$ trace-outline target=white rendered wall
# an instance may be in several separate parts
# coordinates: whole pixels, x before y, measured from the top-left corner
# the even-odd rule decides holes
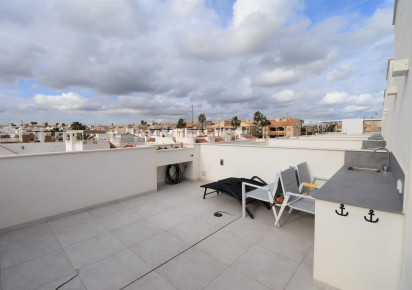
[[[394,83],[397,87],[397,95],[385,97],[393,100],[385,101],[385,105],[392,105],[386,118],[383,122],[383,133],[385,138],[389,141],[387,147],[393,152],[401,166],[405,174],[405,183],[404,206],[405,218],[404,247],[402,269],[400,281],[400,289],[412,289],[412,221],[412,180],[411,176],[412,170],[412,133],[410,127],[412,120],[412,116],[411,112],[412,106],[412,83],[411,76],[412,72],[410,68],[408,74],[404,76],[394,77]],[[411,32],[412,22],[412,1],[408,0],[397,0],[397,6],[395,24],[395,60],[405,59],[409,59],[409,65],[412,61],[412,36]]]
[[[307,138],[303,137],[301,138],[274,138],[268,140],[268,145],[271,146],[289,147],[304,148],[317,148],[330,149],[353,150],[357,150],[361,149],[363,140],[368,138],[360,139],[350,139],[328,138],[323,139],[321,138]]]
[[[5,147],[18,154],[33,154],[42,153],[61,152],[65,152],[66,148],[65,146],[65,142],[39,142],[35,143],[11,143],[1,144],[0,149],[1,150],[2,150],[1,146]],[[7,154],[8,153],[4,151],[0,151],[0,156],[1,156],[3,152]]]
[[[343,119],[342,122],[342,132],[348,134],[362,134],[363,132],[363,119],[359,118],[360,119]]]
[[[0,156],[15,155],[16,155],[16,153],[11,151],[6,147],[2,147],[5,145],[1,144],[0,145]]]
[[[107,141],[100,141],[96,142],[90,141],[86,141],[88,142],[83,143],[83,150],[95,150],[110,149],[110,143]]]
[[[75,152],[31,155],[24,155],[8,157],[0,157],[0,178],[1,182],[0,203],[0,229],[60,214],[119,199],[136,194],[157,190],[156,163],[155,147],[123,149]]]
[[[321,282],[339,289],[365,290],[388,289],[398,289],[399,276],[401,265],[401,258],[403,238],[403,215],[380,211],[375,211],[375,218],[379,218],[379,223],[369,223],[364,220],[364,216],[368,217],[368,209],[345,205],[345,211],[350,214],[345,217],[337,215],[334,210],[339,210],[339,204],[321,200],[316,200],[315,238],[314,279]]]
[[[184,170],[184,166],[187,166],[184,173],[184,178],[192,180],[199,180],[199,158],[198,154],[199,150],[199,146],[198,145],[191,148],[184,148],[161,150],[156,150],[157,181],[158,185],[164,183],[165,174],[166,170],[166,166],[172,164],[180,164],[182,170]]]
[[[253,146],[230,144],[202,144],[200,147],[200,174],[202,179],[209,180],[217,180],[232,176],[250,178],[256,175],[260,177],[268,183],[273,181],[277,172],[302,162],[308,163],[310,173],[314,176],[329,178],[344,164],[344,150],[338,150],[311,149],[293,148],[284,148],[264,146]],[[220,165],[220,159],[223,159],[224,165]]]

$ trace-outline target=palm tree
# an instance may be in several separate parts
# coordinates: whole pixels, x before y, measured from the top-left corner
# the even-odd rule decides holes
[[[264,137],[263,130],[264,132],[263,128],[269,125],[270,125],[270,121],[266,118],[267,117],[260,112],[258,111],[254,113],[254,118],[253,116],[254,121],[254,124],[257,125],[259,130],[258,129],[259,134],[258,134],[260,138]]]
[[[204,126],[204,122],[206,121],[206,117],[202,112],[198,117],[198,119],[201,124],[201,129],[203,132]]]
[[[262,125],[263,127],[264,128],[269,125],[272,123],[266,118],[266,117],[265,115],[262,119],[261,123],[261,127]],[[262,137],[265,138],[264,134],[265,130],[262,130]]]
[[[241,122],[238,118],[237,116],[236,116],[232,118],[231,121],[231,125],[236,128],[236,129],[240,126]]]
[[[70,129],[73,130],[86,130],[86,125],[83,124],[77,121],[75,121],[70,125]]]

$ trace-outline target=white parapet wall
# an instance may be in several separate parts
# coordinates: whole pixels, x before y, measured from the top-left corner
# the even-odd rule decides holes
[[[277,147],[253,145],[240,145],[230,143],[228,144],[201,144],[199,150],[200,159],[199,163],[200,173],[200,178],[206,180],[217,180],[233,176],[249,178],[256,175],[268,182],[272,182],[275,178],[275,174],[279,171],[306,161],[308,164],[311,174],[320,177],[329,178],[344,164],[344,150],[330,149],[330,150],[310,148],[299,148]]]
[[[0,148],[0,155],[30,154],[44,153],[59,152],[65,152],[66,148],[65,147],[65,142],[38,142],[34,143],[8,143],[0,144],[2,148]]]
[[[0,157],[0,172],[1,180],[0,203],[0,230],[23,224],[40,220],[57,215],[124,198],[138,194],[157,190],[156,150],[152,147],[135,148],[43,154],[10,156]]]
[[[268,146],[285,147],[307,148],[328,149],[353,150],[358,150],[362,148],[362,142],[367,139],[367,137],[357,138],[341,138],[335,135],[335,138],[329,137],[311,137],[289,138],[274,138],[268,140]]]

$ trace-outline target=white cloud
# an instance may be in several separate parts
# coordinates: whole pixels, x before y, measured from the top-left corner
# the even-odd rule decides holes
[[[33,98],[35,104],[41,107],[45,107],[52,108],[59,110],[66,110],[81,109],[87,104],[88,100],[80,95],[72,92],[67,92],[69,93],[64,93],[60,95],[56,95],[54,96],[50,95],[36,94]]]
[[[332,105],[344,103],[348,101],[348,94],[345,92],[330,92],[332,93],[327,93],[325,97],[321,100],[321,104],[330,105]]]
[[[330,82],[332,82],[347,78],[353,71],[353,69],[351,66],[347,65],[343,65],[341,66],[340,66],[328,74],[327,79]]]
[[[285,89],[276,94],[272,97],[275,101],[283,103],[291,102],[291,101],[295,100],[295,93],[294,91],[289,89]]]
[[[256,83],[263,86],[272,86],[283,85],[292,83],[297,82],[298,78],[298,77],[297,73],[293,70],[287,69],[274,69],[274,70],[262,73],[257,79]]]
[[[370,94],[351,95],[346,92],[329,92],[331,93],[327,93],[325,97],[321,100],[321,104],[330,106],[344,104],[354,105],[354,109],[356,105],[371,105],[381,101],[379,99],[375,97],[375,98]]]

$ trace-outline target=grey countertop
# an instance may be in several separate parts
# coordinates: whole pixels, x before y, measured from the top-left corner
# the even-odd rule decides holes
[[[396,188],[396,181],[391,172],[378,172],[380,173],[348,170],[349,165],[344,165],[332,176],[333,177],[312,195],[317,199],[324,200],[338,203],[362,207],[370,209],[379,210],[396,213],[402,213],[402,203],[399,198],[399,194]]]

